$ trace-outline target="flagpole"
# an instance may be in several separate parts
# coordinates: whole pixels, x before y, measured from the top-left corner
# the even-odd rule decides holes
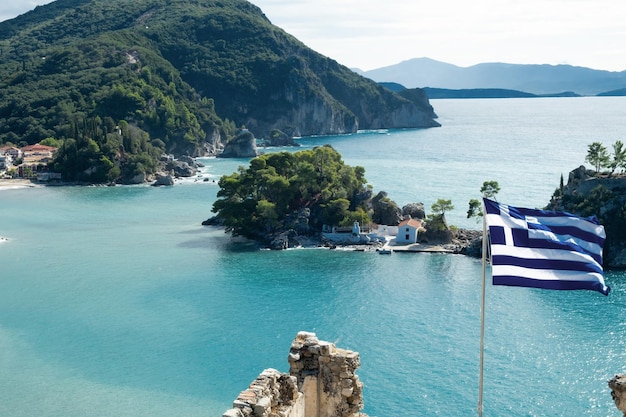
[[[486,263],[487,241],[486,211],[483,203],[483,223],[482,246],[482,274],[481,297],[481,313],[480,336],[480,348],[479,371],[479,388],[478,411],[478,417],[482,417],[483,409],[483,391],[484,357],[484,344],[485,322],[485,298],[486,276]]]

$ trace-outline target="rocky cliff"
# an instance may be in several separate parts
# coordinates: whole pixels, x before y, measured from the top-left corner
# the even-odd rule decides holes
[[[0,22],[0,143],[26,141],[32,144],[47,138],[64,139],[94,139],[100,149],[119,149],[120,145],[104,143],[118,126],[129,125],[121,134],[127,142],[139,140],[177,156],[184,154],[196,156],[219,153],[237,129],[245,126],[257,138],[266,138],[276,129],[294,136],[322,135],[354,132],[359,129],[400,128],[421,128],[439,126],[426,96],[402,97],[311,49],[269,21],[258,6],[244,0],[222,0],[218,1],[172,0],[57,0],[9,21]],[[137,146],[124,143],[124,150],[137,150],[144,157],[147,145]],[[90,132],[78,132],[85,126]]]
[[[360,76],[329,58],[299,47],[301,56],[286,56],[282,62],[274,63],[258,74],[259,88],[266,92],[261,96],[255,94],[244,97],[245,91],[225,91],[223,84],[209,78],[204,79],[203,86],[209,85],[216,96],[216,110],[238,124],[244,125],[260,138],[265,138],[274,128],[298,136],[323,135],[350,133],[362,129],[401,128],[424,128],[441,126],[433,119],[437,117],[425,94],[417,92],[410,97],[404,97]]]
[[[626,268],[626,176],[597,175],[594,171],[587,170],[583,165],[569,173],[567,184],[556,190],[548,208],[554,210],[567,211],[583,217],[596,216],[605,229],[607,236],[604,249],[604,266],[610,268]]]

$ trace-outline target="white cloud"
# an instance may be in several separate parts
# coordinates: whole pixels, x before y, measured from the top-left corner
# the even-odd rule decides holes
[[[626,40],[623,23],[626,19],[626,10],[619,0],[477,0],[473,1],[441,0],[437,2],[421,0],[387,0],[383,2],[372,0],[351,1],[305,0],[286,3],[281,0],[254,0],[270,20],[318,51],[349,66],[369,69],[392,64],[411,58],[425,56],[461,65],[469,65],[481,62],[546,63],[555,64],[564,62],[601,69],[626,70]]]
[[[539,63],[555,64],[562,63],[612,70],[626,70],[626,10],[621,0],[438,0],[328,0],[253,0],[273,23],[281,27],[315,50],[334,59],[347,66],[371,69],[394,64],[407,59],[425,56],[463,66],[484,62]],[[51,1],[43,0],[3,0],[0,6],[0,19],[10,18]]]

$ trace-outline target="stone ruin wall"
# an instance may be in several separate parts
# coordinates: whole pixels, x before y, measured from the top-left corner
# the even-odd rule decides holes
[[[363,386],[355,372],[360,365],[359,353],[336,348],[334,344],[318,340],[314,333],[300,332],[292,343],[289,354],[290,374],[282,373],[274,369],[266,369],[254,380],[246,390],[242,391],[233,403],[233,408],[226,411],[222,417],[368,417],[360,412],[363,407]],[[626,417],[626,374],[617,374],[608,382],[612,398],[618,410]]]
[[[224,412],[223,417],[351,417],[366,416],[359,411],[363,408],[363,386],[355,372],[360,365],[360,358],[357,352],[337,348],[330,342],[319,341],[314,333],[299,332],[292,343],[289,354],[290,373],[286,374],[273,369],[264,370],[248,389],[241,392],[233,404],[233,408]]]

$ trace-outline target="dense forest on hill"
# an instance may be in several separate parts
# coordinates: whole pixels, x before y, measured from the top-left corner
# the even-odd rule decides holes
[[[123,172],[121,165],[138,153],[150,160],[162,152],[196,155],[214,151],[235,134],[236,128],[246,126],[259,138],[278,128],[290,134],[329,134],[355,131],[360,128],[437,126],[428,99],[414,101],[401,97],[312,50],[270,22],[258,7],[244,0],[108,0],[58,0],[0,24],[0,143],[31,144],[46,139],[57,141],[74,140],[66,147],[65,158],[87,154],[103,169],[111,163]],[[74,171],[84,163],[64,163],[56,167],[72,166],[74,179],[88,180],[93,176]]]

